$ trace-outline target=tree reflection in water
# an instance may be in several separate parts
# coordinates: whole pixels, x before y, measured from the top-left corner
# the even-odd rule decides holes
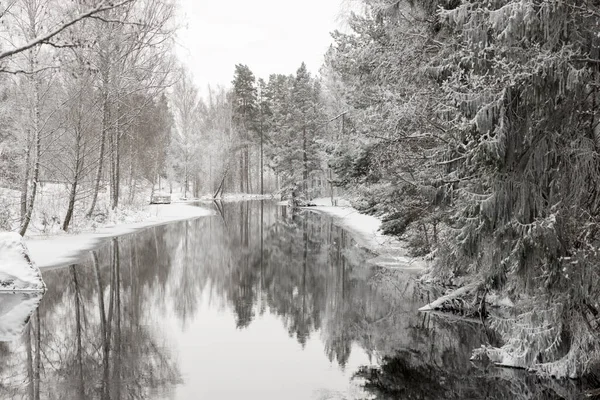
[[[330,219],[308,212],[289,214],[286,208],[263,202],[219,203],[219,216],[157,227],[116,239],[90,255],[88,263],[43,272],[49,289],[21,341],[0,345],[1,398],[87,399],[164,398],[182,380],[175,354],[171,353],[165,318],[174,316],[182,332],[195,321],[203,298],[208,296],[211,307],[233,312],[237,329],[246,329],[259,317],[266,313],[277,316],[291,337],[304,347],[312,336],[320,338],[326,357],[343,369],[347,367],[353,348],[360,347],[380,368],[365,367],[352,372],[375,399],[534,398],[569,398],[578,392],[576,388],[538,381],[524,373],[474,365],[469,362],[470,351],[488,340],[477,324],[460,323],[416,313],[417,308],[425,302],[424,293],[409,275],[366,265],[372,255],[358,247],[347,233],[334,225]]]
[[[136,243],[139,238],[135,236],[112,240],[108,246],[91,255],[90,264],[76,265],[44,272],[44,278],[49,288],[21,341],[6,343],[0,398],[59,399],[87,399],[154,398],[160,390],[181,381],[177,366],[153,329],[149,317],[150,309],[142,311],[146,300],[134,297],[141,292],[153,291],[153,277],[137,272],[143,270],[134,256],[143,244]],[[133,258],[126,259],[119,249],[126,248],[126,254]]]

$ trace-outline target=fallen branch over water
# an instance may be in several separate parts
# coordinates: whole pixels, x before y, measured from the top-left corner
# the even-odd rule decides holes
[[[451,311],[455,312],[457,311],[463,313],[465,311],[465,304],[464,297],[470,296],[480,288],[484,281],[478,281],[460,288],[446,295],[441,297],[430,303],[418,309],[422,312],[433,311]]]

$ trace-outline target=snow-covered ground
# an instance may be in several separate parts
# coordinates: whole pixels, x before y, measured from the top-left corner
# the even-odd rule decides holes
[[[384,267],[409,271],[420,272],[427,268],[427,262],[421,258],[408,257],[404,243],[393,237],[380,233],[381,220],[376,217],[362,214],[357,210],[350,206],[349,202],[342,199],[337,199],[337,206],[332,206],[330,198],[320,198],[310,201],[317,206],[306,208],[310,210],[329,215],[334,218],[334,223],[350,232],[360,246],[367,248],[377,254],[378,256],[368,261],[372,264]]]
[[[123,190],[124,197],[118,210],[111,210],[109,206],[109,193],[103,188],[98,195],[98,201],[92,218],[85,217],[89,204],[88,189],[82,189],[82,200],[76,204],[68,235],[61,229],[66,211],[69,189],[68,185],[57,183],[44,183],[39,186],[34,209],[26,238],[26,243],[33,261],[41,268],[53,267],[77,262],[85,252],[98,247],[107,238],[127,234],[143,228],[179,220],[195,218],[213,214],[210,210],[185,204],[187,201],[181,199],[182,195],[179,185],[174,184],[172,196],[173,204],[165,205],[148,205],[152,186],[148,183],[136,185],[134,196],[130,196],[129,188],[125,186]],[[0,231],[18,231],[20,218],[20,191],[0,187]]]
[[[10,232],[0,232],[0,291],[36,291],[43,292],[45,288],[39,269],[32,263],[22,238],[18,233]]]
[[[72,235],[64,234],[44,237],[40,236],[28,237],[26,243],[32,260],[41,268],[54,267],[77,262],[85,253],[98,247],[108,238],[124,235],[145,228],[181,220],[192,219],[205,216],[214,215],[213,211],[208,209],[179,203],[165,205],[152,205],[130,217],[130,221],[125,220],[115,225],[106,225],[93,232],[83,233]]]

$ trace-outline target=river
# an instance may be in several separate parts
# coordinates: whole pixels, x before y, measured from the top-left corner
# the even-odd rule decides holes
[[[218,215],[151,228],[110,240],[79,264],[43,271],[48,290],[41,301],[22,295],[18,301],[40,303],[23,334],[14,341],[0,343],[0,398],[49,399],[320,399],[540,399],[569,398],[579,392],[573,382],[565,385],[540,380],[525,372],[469,362],[471,350],[490,340],[480,324],[416,312],[433,295],[409,275],[367,265],[366,261],[374,256],[354,243],[352,237],[329,218],[307,210],[290,216],[286,208],[267,201],[224,203],[215,208]]]

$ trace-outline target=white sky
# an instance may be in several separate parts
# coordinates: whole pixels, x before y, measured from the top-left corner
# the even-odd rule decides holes
[[[317,74],[323,60],[323,56],[332,41],[330,32],[344,25],[343,0],[306,0],[293,2],[289,0],[227,0],[223,1],[195,0],[180,0],[180,13],[183,25],[178,36],[178,56],[182,63],[188,67],[203,92],[208,84],[229,86],[233,77],[234,67],[237,63],[247,64],[257,77],[267,79],[270,73],[294,74],[303,60],[312,74]]]

